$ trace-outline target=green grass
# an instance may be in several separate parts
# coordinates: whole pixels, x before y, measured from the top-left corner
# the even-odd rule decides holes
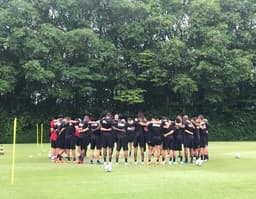
[[[176,198],[180,199],[184,198],[209,199],[251,199],[256,198],[256,142],[215,142],[210,144],[209,148],[210,154],[210,161],[201,166],[189,165],[152,165],[148,166],[134,165],[125,166],[121,163],[117,166],[113,165],[113,169],[111,173],[107,173],[103,171],[104,166],[92,165],[87,164],[81,165],[68,163],[62,164],[55,164],[49,161],[47,157],[49,149],[49,145],[40,146],[25,144],[17,145],[15,185],[11,185],[11,157],[12,145],[4,145],[6,155],[0,157],[0,199],[18,199],[23,198],[44,199],[87,198],[114,199],[137,198],[141,199],[152,198]],[[241,159],[235,159],[233,155],[237,152],[241,152]]]

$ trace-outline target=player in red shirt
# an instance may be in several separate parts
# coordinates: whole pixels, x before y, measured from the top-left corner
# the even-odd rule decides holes
[[[57,144],[56,142],[57,138],[56,125],[57,121],[56,119],[52,119],[50,123],[50,133],[51,149],[52,149],[51,152],[51,159],[53,160],[57,155]]]

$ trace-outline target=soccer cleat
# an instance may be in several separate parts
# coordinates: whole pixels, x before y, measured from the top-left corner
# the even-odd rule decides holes
[[[182,165],[185,163],[182,161],[179,163]]]
[[[164,165],[165,165],[165,161],[162,161],[161,164]]]
[[[143,162],[142,160],[141,165],[144,165],[144,161]]]
[[[150,160],[149,162],[148,160],[147,165],[151,165],[152,164]]]
[[[129,165],[127,164],[129,163],[125,162],[125,166]]]
[[[176,162],[172,162],[173,165],[177,165],[179,163]]]
[[[83,160],[79,160],[78,163],[79,164],[83,164]]]
[[[119,165],[118,161],[117,163],[116,161],[115,165]]]
[[[137,165],[137,161],[136,162],[135,160],[134,165]]]
[[[107,162],[104,162],[104,165],[107,165]]]
[[[92,165],[93,164],[93,160],[90,160],[90,164]]]
[[[97,162],[96,164],[98,165],[102,165],[102,162],[98,161]]]
[[[172,165],[172,161],[169,161],[168,164],[171,165]]]

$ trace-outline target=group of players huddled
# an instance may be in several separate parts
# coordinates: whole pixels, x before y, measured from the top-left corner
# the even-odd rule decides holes
[[[128,158],[133,155],[134,164],[137,164],[138,150],[138,146],[140,149],[141,164],[144,164],[146,147],[148,150],[147,164],[151,164],[153,155],[156,156],[156,164],[165,164],[167,155],[169,159],[169,164],[177,164],[192,163],[197,160],[206,161],[209,159],[208,152],[208,121],[201,114],[197,117],[189,118],[187,115],[179,116],[173,121],[166,117],[154,118],[147,120],[142,113],[139,113],[135,119],[129,118],[121,118],[116,113],[113,119],[111,113],[107,113],[101,120],[92,120],[89,115],[85,115],[83,119],[75,119],[73,120],[69,117],[60,116],[50,122],[50,135],[52,151],[51,153],[52,159],[56,162],[63,162],[63,155],[65,154],[67,161],[72,161],[81,165],[84,161],[85,157],[89,157],[89,163],[104,164],[111,164],[114,150],[116,150],[115,158],[118,165],[119,161],[119,155],[122,148],[124,152],[124,161],[126,166],[128,163]],[[76,147],[78,150],[79,158],[76,157]],[[90,154],[87,154],[87,150],[90,145]],[[70,153],[73,155],[71,160]],[[176,156],[180,159],[177,161]]]

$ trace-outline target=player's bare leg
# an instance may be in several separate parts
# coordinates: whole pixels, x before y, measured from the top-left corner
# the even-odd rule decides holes
[[[134,149],[134,163],[137,164],[137,156],[138,148],[136,146]]]
[[[161,145],[156,145],[155,148],[157,155],[157,161],[156,159],[158,165],[159,163],[159,162],[161,154]]]
[[[140,148],[141,154],[141,163],[144,164],[144,160],[145,156],[144,158],[145,154],[144,147],[142,147]]]
[[[111,148],[109,148],[108,152],[109,152],[108,156],[109,154],[109,163],[113,162],[112,161],[113,149]]]
[[[124,152],[125,164],[128,164],[128,150],[127,150],[125,151]]]
[[[131,141],[129,144],[129,156],[131,156],[133,145],[133,143]]]
[[[162,148],[161,152],[162,158],[162,164],[166,163],[165,162],[166,154],[167,150],[163,150]]]
[[[116,151],[116,164],[118,164],[119,160],[120,151]]]
[[[73,162],[76,162],[76,150],[74,149],[72,149],[72,154]]]
[[[208,151],[208,146],[206,145],[204,149],[204,154],[206,162],[209,158]]]
[[[189,148],[185,147],[184,150],[185,159],[185,163],[188,163],[188,156]]]
[[[103,154],[104,164],[106,164],[107,158],[107,148],[103,148]]]
[[[150,146],[149,145],[148,159],[148,163],[146,164],[151,164],[151,161],[152,155],[154,151],[154,147]]]

